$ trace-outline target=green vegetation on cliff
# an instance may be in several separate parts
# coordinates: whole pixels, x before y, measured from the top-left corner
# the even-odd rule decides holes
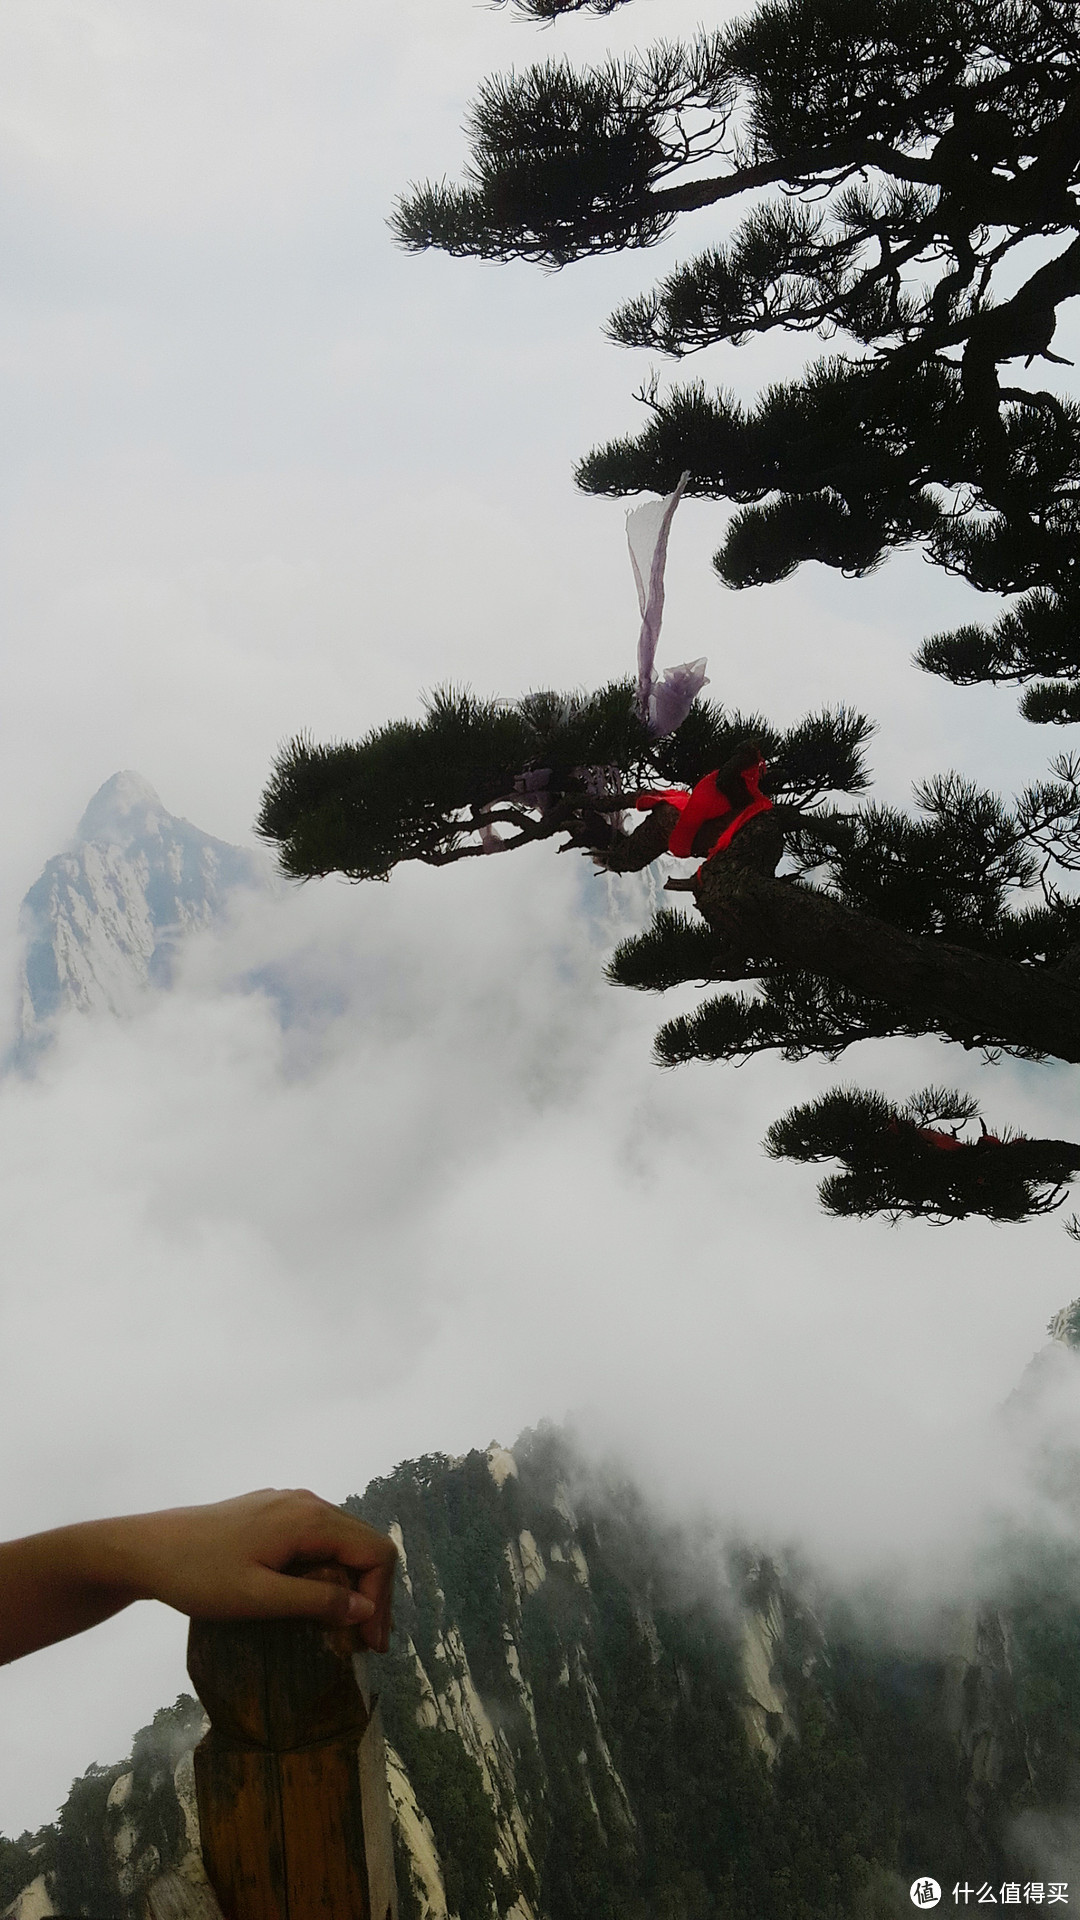
[[[914,1873],[993,1881],[1024,1876],[1010,1836],[1018,1815],[1061,1808],[1080,1765],[1080,1565],[1074,1550],[1014,1541],[1000,1549],[994,1599],[914,1641],[793,1566],[662,1524],[632,1489],[587,1473],[563,1434],[549,1427],[524,1437],[513,1458],[499,1450],[408,1462],[345,1504],[379,1525],[400,1527],[405,1547],[393,1648],[375,1672],[388,1739],[401,1760],[426,1840],[416,1853],[416,1814],[398,1822],[401,1920],[425,1920],[442,1910],[471,1920],[638,1920],[897,1920]],[[0,1845],[0,1908],[41,1873],[60,1912],[139,1920],[145,1884],[185,1852],[184,1770],[203,1721],[196,1703],[184,1697],[137,1737],[129,1760],[78,1779],[54,1827]]]

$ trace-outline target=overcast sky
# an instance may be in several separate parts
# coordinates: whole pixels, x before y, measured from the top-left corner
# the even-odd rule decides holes
[[[257,1484],[310,1485],[336,1500],[423,1451],[459,1452],[570,1412],[596,1447],[619,1447],[669,1508],[706,1509],[768,1540],[799,1537],[831,1567],[857,1573],[898,1559],[943,1583],[988,1510],[1021,1502],[1023,1470],[993,1424],[1056,1308],[1080,1292],[1076,1248],[1054,1220],[1021,1230],[840,1224],[819,1214],[813,1172],[767,1164],[758,1143],[778,1111],[843,1078],[905,1095],[932,1078],[983,1092],[989,1119],[1068,1136],[1076,1081],[1065,1069],[986,1068],[952,1047],[865,1047],[838,1067],[656,1070],[649,1057],[654,1026],[693,994],[659,1002],[604,986],[602,956],[647,910],[646,890],[545,851],[448,871],[402,870],[388,887],[311,886],[243,911],[225,936],[193,942],[178,987],[125,1022],[72,1021],[35,1082],[0,1086],[1,1537],[95,1514],[223,1496]],[[448,679],[492,693],[596,681],[632,669],[637,615],[619,505],[574,493],[572,460],[643,417],[630,396],[650,366],[602,341],[607,311],[720,228],[706,216],[666,248],[559,274],[395,252],[385,222],[397,190],[459,168],[463,109],[481,74],[567,47],[587,56],[696,23],[699,0],[657,0],[545,33],[464,0],[10,0],[0,16],[0,619],[2,623],[0,976],[14,981],[17,904],[105,778],[131,766],[201,829],[245,845],[274,749],[293,732],[345,737],[417,708],[420,691]],[[787,721],[842,698],[881,720],[871,756],[887,798],[948,764],[1004,787],[1038,775],[1064,740],[1024,725],[1009,691],[956,692],[911,670],[922,633],[979,615],[972,594],[907,555],[856,586],[816,568],[753,596],[725,594],[708,571],[724,510],[684,502],[672,538],[662,664],[707,653],[713,695]],[[0,1672],[0,1831],[49,1819],[76,1773],[125,1753],[133,1730],[185,1686],[183,1621],[145,1605],[89,1635]],[[692,368],[749,394],[791,355],[760,345]],[[305,1017],[284,1032],[272,995],[249,990],[256,969],[283,986]],[[1047,1417],[1077,1427],[1076,1387],[1064,1378]]]

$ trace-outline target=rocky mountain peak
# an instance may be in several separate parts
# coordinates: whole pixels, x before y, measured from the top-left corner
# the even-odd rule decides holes
[[[74,838],[74,845],[92,842],[125,848],[143,836],[157,834],[171,820],[154,788],[140,773],[130,770],[124,770],[115,774],[101,786],[90,801],[78,825]]]
[[[26,1069],[49,1042],[58,1017],[71,1009],[129,1014],[148,989],[169,985],[179,944],[188,935],[220,923],[240,890],[263,889],[272,884],[269,863],[260,855],[219,840],[166,809],[152,785],[139,773],[126,769],[110,777],[91,799],[68,848],[50,860],[22,904],[23,956],[17,1038],[8,1064]]]

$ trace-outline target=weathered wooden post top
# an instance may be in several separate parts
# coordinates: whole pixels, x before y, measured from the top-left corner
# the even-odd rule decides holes
[[[383,1737],[377,1704],[368,1690],[366,1662],[357,1630],[302,1620],[192,1621],[188,1649],[189,1674],[212,1723],[194,1757],[203,1864],[225,1920],[398,1920]],[[347,1570],[337,1564],[303,1568],[304,1575],[349,1584]]]

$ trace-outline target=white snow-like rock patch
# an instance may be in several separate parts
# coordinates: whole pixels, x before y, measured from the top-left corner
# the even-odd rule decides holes
[[[744,1699],[742,1716],[751,1740],[770,1762],[775,1758],[780,1743],[769,1725],[774,1718],[780,1719],[780,1733],[792,1730],[786,1697],[773,1678],[774,1654],[783,1635],[783,1619],[778,1605],[774,1599],[764,1608],[752,1609],[743,1615],[740,1651]]]
[[[538,1725],[532,1688],[522,1673],[519,1650],[508,1625],[504,1625],[503,1631],[505,1646],[505,1656],[508,1670],[520,1697],[529,1721],[534,1740],[539,1742]]]
[[[130,1798],[133,1786],[134,1776],[132,1770],[117,1777],[109,1791],[106,1802],[108,1808],[122,1808]]]
[[[565,1482],[559,1481],[554,1494],[552,1503],[554,1508],[566,1522],[571,1529],[576,1530],[577,1524],[577,1517],[570,1500],[569,1488]]]
[[[415,1666],[421,1694],[421,1701],[416,1710],[416,1720],[418,1725],[426,1727],[438,1726],[440,1718],[439,1706],[430,1680],[414,1642],[410,1636],[407,1642],[407,1651]]]
[[[112,1847],[118,1863],[121,1868],[129,1861],[137,1839],[136,1829],[130,1818],[124,1818],[112,1836]],[[131,1892],[128,1887],[125,1892]]]
[[[411,1598],[414,1591],[408,1570],[408,1560],[402,1528],[397,1521],[392,1521],[387,1530],[390,1538],[394,1541],[398,1554],[398,1566],[403,1583]]]
[[[548,1576],[542,1555],[533,1535],[528,1529],[522,1529],[519,1535],[519,1545],[525,1589],[530,1594],[536,1591]]]
[[[2,1920],[46,1920],[57,1913],[49,1894],[45,1875],[41,1875],[26,1887],[4,1910]]]
[[[636,1825],[626,1788],[607,1743],[599,1718],[599,1695],[583,1649],[579,1646],[574,1649],[575,1674],[584,1695],[592,1724],[594,1740],[601,1763],[608,1775],[618,1800],[622,1821],[629,1830]]]
[[[496,1484],[500,1489],[508,1478],[519,1478],[516,1460],[512,1452],[494,1440],[487,1449],[487,1460],[489,1471]]]
[[[552,1544],[549,1550],[549,1557],[552,1561],[569,1566],[575,1580],[587,1588],[590,1584],[588,1564],[582,1549],[576,1542],[572,1542],[567,1552],[557,1542]]]
[[[193,1749],[182,1754],[174,1770],[173,1779],[179,1805],[184,1820],[188,1851],[201,1857],[201,1839],[198,1814],[193,1753]],[[210,1725],[207,1719],[204,1732]]]
[[[575,1541],[571,1549],[571,1562],[576,1580],[585,1587],[590,1587],[590,1578],[588,1564],[583,1551]]]
[[[388,1742],[386,1748],[388,1785],[394,1819],[412,1867],[414,1892],[421,1910],[421,1920],[449,1920],[441,1862],[430,1822],[420,1810],[400,1757]]]

